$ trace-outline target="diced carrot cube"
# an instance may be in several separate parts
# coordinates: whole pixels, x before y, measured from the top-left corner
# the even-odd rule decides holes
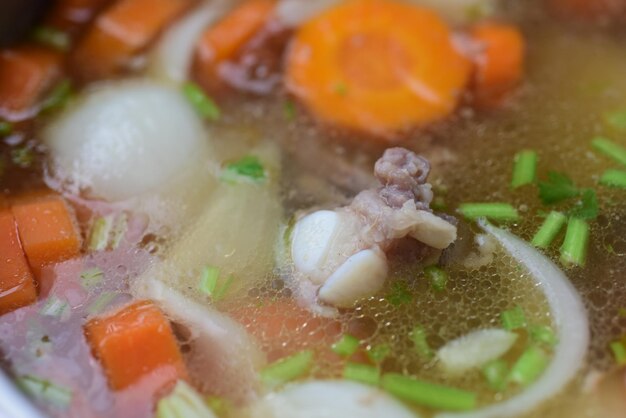
[[[174,372],[171,376],[172,380],[187,378],[187,372],[175,337],[167,319],[161,311],[150,301],[141,301],[128,306],[108,317],[94,319],[88,322],[85,327],[85,333],[94,354],[101,362],[110,385],[115,390],[124,389],[138,382],[143,378],[158,370],[168,368]]]
[[[15,220],[10,211],[2,211],[0,214],[0,235],[2,238],[0,241],[0,314],[4,314],[16,309],[30,304],[36,301],[37,294],[35,282],[21,245],[18,234]]]
[[[62,56],[58,53],[44,48],[33,46],[23,46],[18,48],[8,49],[0,51],[0,118],[15,121],[32,116],[28,112],[42,96],[61,76]]]
[[[20,238],[28,260],[33,271],[37,277],[44,265],[60,262],[76,256],[80,253],[81,241],[73,215],[64,200],[59,195],[31,200],[27,199],[23,202],[17,203],[11,208],[16,221]]]
[[[114,4],[97,17],[92,26],[78,45],[72,57],[72,63],[77,76],[85,81],[102,78],[115,74],[124,69],[134,55],[142,51],[160,32],[164,27],[192,4],[190,0],[117,0]]]

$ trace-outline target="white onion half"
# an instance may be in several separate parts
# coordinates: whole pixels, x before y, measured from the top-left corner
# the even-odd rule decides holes
[[[111,201],[119,201],[149,193],[153,193],[186,176],[191,169],[201,162],[209,159],[208,139],[201,120],[188,102],[178,90],[148,81],[104,82],[88,92],[49,126],[44,132],[44,139],[50,151],[53,173],[58,182],[74,191],[88,190],[89,196]]]
[[[150,70],[157,78],[176,83],[183,83],[187,78],[196,43],[205,28],[221,17],[225,13],[229,0],[209,0],[190,12],[166,32],[154,50],[150,63]]]
[[[532,278],[543,291],[548,301],[557,331],[558,342],[554,350],[553,359],[539,379],[518,395],[507,400],[475,411],[459,413],[438,413],[435,418],[500,418],[517,416],[530,411],[543,402],[559,393],[575,376],[582,366],[587,352],[589,340],[589,326],[585,308],[577,292],[564,274],[553,262],[522,240],[510,233],[481,220],[480,225],[484,230],[495,238],[508,254],[526,268]]]

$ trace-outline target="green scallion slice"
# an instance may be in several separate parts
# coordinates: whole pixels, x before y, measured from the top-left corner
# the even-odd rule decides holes
[[[367,384],[374,386],[378,385],[380,381],[380,370],[377,368],[369,365],[357,363],[347,363],[344,369],[343,376],[346,380],[351,380]]]
[[[217,287],[218,280],[220,276],[220,269],[214,266],[206,266],[202,271],[199,287],[201,291],[209,296],[214,296]]]
[[[546,367],[549,361],[547,354],[541,349],[535,346],[531,346],[521,355],[512,367],[508,379],[510,381],[525,386],[529,385],[537,379]]]
[[[389,373],[382,376],[382,387],[391,394],[403,400],[415,403],[416,404],[437,409],[454,411],[469,410],[476,408],[477,397],[476,393],[422,381],[409,377],[393,373]]]
[[[104,292],[98,296],[92,304],[87,308],[87,312],[91,315],[96,315],[102,313],[114,300],[120,293],[114,292]]]
[[[269,365],[260,372],[261,379],[267,386],[274,387],[280,385],[303,376],[308,373],[312,365],[313,359],[313,351],[309,350],[305,350],[288,357],[279,360]]]
[[[600,184],[611,187],[626,188],[626,171],[619,170],[613,169],[609,169],[604,172],[601,177],[599,181]]]
[[[30,168],[35,160],[35,155],[33,149],[28,146],[21,146],[23,147],[16,148],[11,150],[11,159],[14,164],[19,167],[24,168]]]
[[[437,266],[429,266],[424,269],[424,272],[429,279],[432,287],[435,291],[440,292],[445,290],[448,279],[448,274],[444,270]]]
[[[498,391],[502,391],[506,387],[507,379],[509,373],[509,369],[508,365],[505,361],[501,359],[497,359],[490,362],[485,365],[481,370],[482,374],[490,387],[494,390]]]
[[[331,347],[332,351],[341,356],[346,357],[350,356],[355,353],[359,346],[360,342],[357,338],[353,336],[348,334],[344,334],[339,341],[335,342]]]
[[[388,356],[391,351],[390,347],[386,344],[379,344],[381,345],[372,346],[368,347],[367,352],[368,357],[373,363],[378,364],[382,363],[384,359]]]
[[[415,326],[411,332],[410,337],[414,345],[415,351],[422,357],[426,359],[431,359],[434,355],[434,354],[427,341],[426,331],[420,326]]]
[[[626,365],[626,346],[620,341],[615,341],[610,344],[610,348],[613,354],[615,360],[618,365]]]
[[[499,221],[514,221],[520,219],[518,212],[512,205],[505,203],[466,203],[460,205],[458,211],[464,216],[469,219],[477,219],[482,217]]]
[[[0,137],[4,137],[10,135],[13,131],[13,125],[9,122],[4,121],[0,121]]]
[[[520,306],[515,306],[514,308],[504,311],[501,313],[500,317],[503,328],[509,331],[526,327],[527,321],[524,312]]]
[[[566,265],[576,265],[581,266],[585,264],[586,255],[589,236],[589,224],[585,221],[574,217],[569,220],[564,241],[561,247],[561,262]]]
[[[89,236],[88,241],[87,249],[91,251],[102,251],[106,249],[108,245],[109,241],[109,237],[113,224],[113,218],[110,216],[96,218],[93,222]]]
[[[34,41],[39,43],[56,49],[63,52],[68,50],[70,46],[70,38],[68,34],[55,28],[46,26],[41,26],[34,29],[32,36]]]
[[[80,277],[83,287],[90,289],[95,287],[102,283],[104,278],[104,274],[102,270],[97,267],[87,269],[80,273]]]
[[[188,82],[183,85],[183,93],[187,99],[194,107],[197,113],[203,118],[213,121],[219,120],[221,116],[221,110],[213,100],[207,95],[204,92],[196,83]]]
[[[514,158],[514,164],[511,183],[511,187],[514,189],[534,182],[536,178],[537,158],[537,152],[530,150],[523,150],[516,154]]]
[[[117,249],[123,240],[125,236],[128,229],[128,217],[126,213],[122,213],[116,217],[115,221],[110,231],[109,245],[111,249]]]
[[[58,319],[63,320],[67,319],[70,313],[70,307],[67,301],[61,299],[56,296],[50,296],[44,305],[40,312],[41,315],[58,318]]]
[[[58,83],[47,96],[42,103],[40,109],[41,112],[47,112],[61,108],[67,103],[72,95],[73,91],[72,85],[70,79],[65,79]]]
[[[591,143],[593,148],[618,162],[623,165],[626,165],[626,148],[625,148],[606,138],[602,137],[595,137]]]
[[[229,164],[225,168],[222,173],[221,179],[228,182],[237,182],[243,179],[255,182],[263,181],[267,176],[265,169],[260,161],[256,156],[249,155],[243,157],[239,160]]]
[[[559,212],[552,211],[544,221],[542,225],[533,238],[531,243],[536,247],[544,249],[548,248],[549,246],[565,224],[567,219],[566,216]]]
[[[554,332],[551,327],[547,326],[531,326],[529,329],[529,333],[532,340],[537,343],[543,344],[549,347],[553,347],[558,341],[556,336]]]
[[[167,396],[159,400],[156,410],[156,418],[204,418],[214,416],[213,412],[198,393],[186,382],[179,380],[171,393]]]
[[[60,407],[67,407],[72,400],[73,394],[72,390],[63,386],[55,384],[53,382],[31,375],[24,375],[16,379],[17,384],[25,393],[34,398],[45,401]]]

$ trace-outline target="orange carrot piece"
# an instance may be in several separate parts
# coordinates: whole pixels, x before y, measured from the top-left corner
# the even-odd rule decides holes
[[[112,0],[57,0],[46,18],[46,25],[54,27],[60,30],[73,32],[93,19],[97,13],[105,7]]]
[[[79,79],[86,81],[102,78],[113,75],[125,69],[131,59],[147,47],[167,24],[184,12],[193,2],[189,0],[117,0],[114,4],[97,17],[92,26],[78,44],[71,57],[72,68]]]
[[[45,265],[59,262],[77,256],[81,247],[81,240],[74,217],[64,200],[57,196],[49,196],[36,199],[28,199],[17,203],[11,208],[17,224],[19,235],[28,260],[33,271],[37,278]]]
[[[200,38],[197,46],[193,69],[194,76],[202,86],[208,89],[215,89],[219,84],[219,64],[235,57],[238,52],[265,24],[273,12],[275,4],[275,0],[248,0],[233,10],[217,24],[206,29]]]
[[[25,256],[20,242],[14,217],[10,211],[2,211],[0,214],[0,235],[2,238],[0,241],[0,315],[30,304],[36,301],[37,293],[34,278]]]
[[[24,46],[0,51],[0,118],[12,121],[18,121],[34,115],[33,108],[42,96],[61,77],[62,57],[59,53],[38,46]]]
[[[94,354],[101,362],[111,388],[115,390],[121,390],[139,382],[142,378],[159,370],[169,369],[172,373],[167,375],[174,381],[181,378],[187,379],[187,372],[175,337],[167,319],[161,311],[150,301],[141,301],[126,307],[110,316],[91,320],[85,326],[85,333]]]
[[[525,49],[525,42],[523,36],[517,27],[508,24],[494,23],[483,23],[474,27],[471,33],[472,37],[481,44],[483,49],[476,60],[476,71],[474,84],[476,104],[480,107],[493,107],[498,105],[521,81],[523,77],[523,72]]]
[[[453,47],[451,31],[443,20],[431,10],[399,2],[383,0],[354,0],[341,3],[312,19],[300,27],[296,34],[287,57],[286,83],[289,90],[307,106],[322,121],[363,132],[388,140],[396,140],[398,132],[408,128],[422,126],[441,119],[453,112],[470,76],[472,64]]]

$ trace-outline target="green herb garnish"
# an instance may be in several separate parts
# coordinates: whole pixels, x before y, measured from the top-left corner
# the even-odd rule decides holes
[[[64,52],[68,50],[70,46],[70,38],[68,34],[55,28],[47,26],[41,26],[34,29],[32,37],[34,41],[39,43],[56,49],[60,51]]]
[[[360,342],[357,338],[353,336],[348,334],[344,334],[341,339],[332,345],[331,349],[337,354],[341,356],[346,357],[350,356],[355,353],[359,346]]]
[[[509,373],[509,369],[508,365],[505,361],[501,359],[497,359],[490,362],[485,365],[481,370],[482,374],[490,387],[497,391],[501,391],[505,388],[507,380]]]
[[[459,212],[468,219],[477,219],[482,217],[498,221],[515,221],[520,218],[518,212],[512,205],[505,203],[464,203],[459,206]]]
[[[224,170],[221,177],[224,181],[235,182],[245,179],[257,182],[265,180],[267,176],[266,172],[261,162],[256,156],[248,155],[235,162],[228,164]]]
[[[536,346],[531,346],[521,355],[512,367],[508,379],[510,381],[525,386],[529,385],[536,380],[546,367],[549,361],[549,359],[545,352]]]
[[[594,149],[613,159],[622,165],[626,165],[626,148],[625,148],[606,138],[602,137],[597,137],[592,140],[591,144]]]
[[[537,152],[530,150],[523,150],[516,154],[514,158],[514,163],[511,186],[514,189],[534,182],[536,177],[537,159]]]
[[[260,372],[261,380],[267,385],[271,387],[277,386],[298,378],[309,372],[313,362],[313,352],[310,350],[305,350],[288,357],[279,360],[269,365]]]
[[[382,387],[391,394],[403,400],[411,402],[420,405],[437,409],[448,410],[470,410],[476,408],[477,396],[475,393],[467,391],[422,381],[409,377],[393,373],[389,373],[382,376]]]
[[[48,112],[59,109],[65,106],[73,94],[73,90],[71,82],[68,78],[58,83],[47,96],[43,101],[40,108],[40,112]]]
[[[517,329],[526,327],[527,321],[524,312],[520,306],[515,306],[514,308],[504,311],[501,313],[500,317],[503,328],[509,331]]]
[[[585,189],[582,194],[581,199],[571,211],[570,209],[569,215],[580,219],[587,220],[591,220],[595,219],[598,215],[599,207],[596,194],[593,189]]]
[[[422,357],[426,359],[431,359],[434,355],[427,341],[426,331],[420,326],[415,326],[409,335],[414,345],[415,351]]]
[[[533,326],[529,328],[529,333],[532,340],[537,343],[544,344],[550,347],[554,346],[557,342],[557,338],[553,331],[551,327],[547,326]]]
[[[380,370],[375,367],[363,364],[357,363],[347,363],[344,369],[343,376],[345,379],[359,382],[374,386],[378,386],[380,379]]]
[[[444,270],[437,266],[429,266],[424,269],[424,272],[429,279],[432,287],[435,291],[440,292],[445,290],[447,284],[448,278],[448,274]]]
[[[562,173],[552,171],[548,173],[548,180],[539,182],[539,196],[543,204],[549,205],[557,203],[567,199],[575,197],[580,195],[580,190],[576,187],[571,179],[566,175]]]
[[[207,95],[204,92],[196,83],[188,82],[183,85],[182,89],[183,93],[187,99],[193,106],[198,114],[203,118],[213,121],[219,120],[221,116],[221,110],[213,100]]]
[[[388,356],[391,351],[390,347],[386,344],[380,344],[380,345],[368,347],[367,354],[368,357],[373,363],[378,364],[382,363],[387,356]]]
[[[386,298],[391,304],[395,306],[399,306],[409,302],[412,300],[412,295],[405,281],[397,281],[392,284],[391,289],[389,293]]]
[[[600,184],[611,187],[626,188],[626,171],[611,169],[604,171],[599,181]]]

